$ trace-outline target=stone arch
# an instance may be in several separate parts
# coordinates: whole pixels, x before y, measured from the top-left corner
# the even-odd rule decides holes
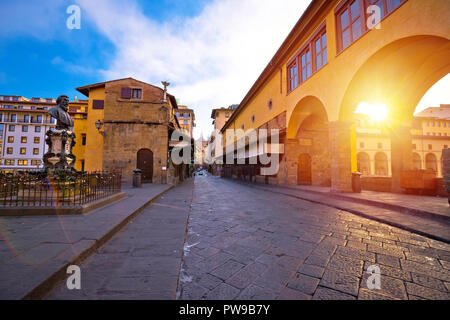
[[[437,82],[450,72],[450,40],[442,37],[429,35],[419,35],[399,39],[385,46],[369,57],[355,73],[345,91],[339,112],[339,119],[343,121],[352,121],[353,114],[360,102],[377,103],[385,103],[390,110],[390,116],[395,119],[397,123],[410,125],[416,106],[428,90]]]
[[[327,186],[331,185],[330,170],[329,135],[328,120],[328,116],[325,108],[320,99],[314,96],[306,96],[297,103],[288,121],[286,146],[287,178],[287,182],[291,184],[296,184],[300,182],[300,175],[304,175],[301,166],[307,162],[301,160],[307,159],[306,154],[311,158],[311,173],[310,184],[305,181],[301,183],[323,186]],[[303,154],[303,158],[299,157]]]
[[[413,163],[413,169],[420,170],[422,169],[422,162],[421,158],[419,154],[415,152],[414,154],[413,152],[413,159],[412,157]]]
[[[388,162],[388,158],[385,152],[379,152],[377,153],[376,153],[374,158],[375,166],[375,175],[380,176],[387,176],[389,173]]]
[[[370,164],[370,159],[369,155],[365,152],[359,152],[357,155],[357,163],[358,171],[364,175],[371,175]]]
[[[438,171],[438,168],[437,159],[436,155],[432,153],[428,153],[425,157],[425,169],[429,170],[433,170],[437,175]]]

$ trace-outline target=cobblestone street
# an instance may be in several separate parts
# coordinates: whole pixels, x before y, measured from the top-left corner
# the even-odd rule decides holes
[[[195,178],[192,205],[189,220],[187,241],[185,248],[177,295],[178,299],[450,299],[450,245],[367,219],[330,207],[256,189],[228,180],[207,176]],[[367,268],[372,264],[381,268],[381,290],[367,290]]]

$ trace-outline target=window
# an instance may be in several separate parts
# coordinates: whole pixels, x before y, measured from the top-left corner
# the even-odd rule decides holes
[[[24,125],[23,127],[22,125],[22,132],[28,132],[28,126]]]
[[[85,146],[86,144],[86,134],[82,134],[82,145]]]
[[[307,79],[311,77],[312,73],[311,56],[311,52],[309,48],[308,47],[301,55],[301,82],[305,82]]]
[[[142,89],[132,89],[131,95],[132,97],[132,99],[141,99],[142,97]]]
[[[22,138],[21,136],[21,143],[27,143],[27,137],[23,136]]]
[[[21,166],[27,166],[28,164],[28,160],[18,160],[18,165]]]
[[[39,155],[39,148],[33,148],[33,155]]]
[[[431,124],[432,127],[435,127],[435,123],[434,120]]]
[[[24,122],[29,122],[30,118],[30,116],[29,115],[25,115],[24,118]]]
[[[20,147],[20,153],[21,155],[25,155],[26,153],[26,148],[22,147],[21,149]]]
[[[338,52],[340,52],[344,50],[363,35],[368,30],[365,23],[371,14],[366,12],[368,7],[374,5],[378,6],[381,10],[381,19],[383,19],[402,4],[408,0],[356,0],[354,1],[342,1],[343,4],[339,6],[336,12]]]
[[[360,148],[364,148],[365,146],[364,142],[360,142]]]
[[[437,122],[437,127],[441,127],[441,122]]]
[[[315,44],[315,55],[316,71],[319,71],[322,67],[326,65],[328,61],[327,46],[327,37],[326,32],[324,32],[317,37],[314,44]]]
[[[12,147],[8,147],[7,150],[7,154],[13,154],[13,148]]]
[[[93,100],[93,109],[104,109],[104,100]]]
[[[291,63],[292,64],[288,66],[288,92],[290,92],[297,88],[298,84],[298,73],[297,62],[295,58],[295,61]]]
[[[15,125],[9,125],[9,130],[10,132],[14,132],[15,130]]]
[[[8,143],[14,143],[14,136],[9,136],[8,139]]]
[[[5,165],[15,165],[15,160],[13,159],[5,159]]]
[[[430,143],[428,146],[428,150],[432,150],[432,145]]]
[[[426,126],[429,126],[429,122],[426,122]]]
[[[338,36],[339,47],[340,51],[344,50],[351,44],[361,37],[363,28],[363,24],[361,21],[361,11],[360,0],[356,0],[354,1],[350,1],[342,8],[338,14],[337,22],[338,22]]]
[[[31,165],[35,166],[39,166],[41,164],[41,160],[31,160]]]
[[[11,117],[11,122],[16,122],[16,118],[17,118],[16,114],[12,114]]]
[[[382,143],[378,143],[378,149],[382,149]]]
[[[41,127],[40,126],[36,126],[35,128],[35,132],[41,132]]]
[[[184,113],[184,117],[186,118],[190,118],[190,114],[188,113]]]
[[[40,137],[34,137],[34,142],[35,144],[39,144],[40,142]]]
[[[225,115],[226,118],[230,118],[228,117],[230,116],[228,112],[226,112]]]
[[[413,144],[412,147],[413,150],[416,150],[417,148],[416,144]]]
[[[252,123],[256,122],[255,121],[255,115],[252,115]]]
[[[183,124],[186,125],[188,125],[188,120],[184,120]]]
[[[273,106],[273,102],[271,98],[268,103],[268,107],[270,111],[271,110]]]

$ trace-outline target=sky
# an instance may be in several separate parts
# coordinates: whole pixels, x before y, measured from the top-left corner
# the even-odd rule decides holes
[[[277,50],[308,5],[311,0],[159,0],[155,1],[133,0],[0,0],[0,8],[3,13],[0,23],[0,94],[33,97],[54,98],[63,93],[73,97],[86,98],[74,89],[83,85],[120,78],[131,77],[159,86],[164,79],[170,82],[169,92],[177,97],[179,103],[193,108],[196,115],[195,137],[202,135],[206,138],[212,129],[211,109],[240,103],[248,91]],[[418,111],[431,105],[437,106],[441,103],[450,103],[450,76],[446,76],[426,95],[419,105]],[[70,30],[65,26],[69,15],[66,10],[72,3],[81,7],[81,29]]]

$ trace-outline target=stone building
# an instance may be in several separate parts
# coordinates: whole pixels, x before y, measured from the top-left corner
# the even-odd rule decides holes
[[[180,105],[176,111],[176,116],[179,122],[180,127],[188,132],[191,138],[193,138],[193,130],[195,126],[195,114],[193,109],[190,109],[186,106],[184,106]]]
[[[413,117],[411,131],[413,155],[412,153],[413,168],[418,170],[429,169],[435,172],[437,177],[442,177],[442,168],[441,164],[442,156],[442,150],[446,148],[450,145],[450,105],[442,105],[439,107],[430,107],[418,113]],[[388,125],[372,120],[368,115],[362,114],[355,114],[357,145],[358,170],[365,176],[391,176],[391,141]]]
[[[177,184],[179,180],[183,179],[186,171],[182,165],[178,166],[173,164],[170,158],[170,152],[173,146],[169,141],[173,131],[180,128],[175,112],[178,107],[175,97],[169,94],[162,88],[131,78],[125,78],[78,87],[77,90],[89,98],[86,125],[85,170],[89,171],[112,170],[121,170],[124,183],[132,183],[133,170],[137,168],[142,169],[142,178],[144,182]]]

